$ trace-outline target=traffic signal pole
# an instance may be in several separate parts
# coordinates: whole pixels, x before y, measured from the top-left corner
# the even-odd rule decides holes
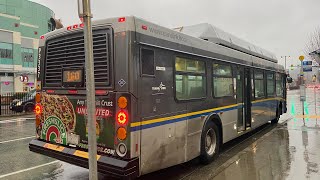
[[[85,54],[85,61],[86,83],[86,92],[87,104],[86,102],[87,110],[88,139],[89,165],[89,180],[97,180],[97,150],[96,127],[95,104],[95,91],[94,70],[93,47],[92,27],[91,20],[92,17],[90,4],[90,0],[82,0],[78,1],[79,14],[80,18],[83,17],[84,25],[84,32]],[[81,5],[81,1],[82,1],[82,8]]]
[[[301,80],[300,91],[300,100],[302,104],[302,109],[303,121],[304,119],[304,103],[306,99],[306,91],[304,82],[304,78],[303,65],[304,56],[300,56],[299,59],[301,61],[300,76]]]

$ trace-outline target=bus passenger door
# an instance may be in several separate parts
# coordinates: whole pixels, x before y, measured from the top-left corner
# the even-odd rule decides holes
[[[240,106],[238,109],[237,129],[238,132],[244,131],[245,129],[245,124],[244,120],[245,118],[244,113],[245,115],[244,108],[244,102],[243,98],[244,94],[244,70],[242,67],[238,67],[237,71],[236,82],[236,92],[237,102],[238,106]]]
[[[252,95],[252,89],[251,78],[252,80],[251,72],[249,68],[245,68],[244,71],[244,82],[245,82],[243,98],[244,100],[244,111],[245,123],[246,129],[249,129],[251,126],[251,111],[252,103],[251,105]]]
[[[237,102],[240,107],[238,109],[238,113],[237,128],[238,132],[244,131],[249,127],[251,126],[251,90],[252,92],[251,86],[251,82],[250,69],[239,67],[238,67],[237,71],[236,82],[236,86]]]

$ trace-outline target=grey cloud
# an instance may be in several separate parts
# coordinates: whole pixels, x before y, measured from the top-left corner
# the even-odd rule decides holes
[[[282,65],[284,61],[280,59],[280,55],[289,55],[292,57],[287,64],[291,63],[295,64],[299,63],[298,57],[303,51],[309,33],[314,31],[315,28],[320,25],[319,20],[319,15],[320,0],[314,0],[241,0],[176,0],[123,0],[119,1],[101,0],[92,0],[92,11],[95,19],[129,15],[134,15],[170,28],[179,26],[196,24],[198,23],[207,22],[250,42],[270,51],[275,53],[279,59]],[[57,18],[62,18],[64,24],[72,24],[80,22],[77,16],[77,0],[34,0],[54,10]]]

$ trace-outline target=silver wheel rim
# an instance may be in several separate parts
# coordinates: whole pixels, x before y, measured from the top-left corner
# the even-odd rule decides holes
[[[205,149],[207,154],[211,156],[212,155],[215,153],[216,143],[217,142],[216,139],[216,135],[215,131],[211,128],[207,131],[205,141]]]

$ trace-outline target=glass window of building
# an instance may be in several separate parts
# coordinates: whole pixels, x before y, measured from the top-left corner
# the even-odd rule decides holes
[[[176,75],[175,73],[176,93],[176,98],[179,100],[183,100],[200,99],[206,97],[206,88],[205,67],[205,63],[202,61],[200,61],[189,59],[178,57],[176,57],[175,61]]]
[[[228,65],[226,65],[214,63],[213,66],[213,95],[214,97],[218,97],[233,96],[234,90],[232,75],[232,67]]]
[[[21,55],[23,66],[24,67],[34,67],[34,62],[33,49],[29,48],[21,48]]]
[[[12,64],[13,56],[13,45],[10,43],[6,43],[0,42],[0,59],[2,64]]]

